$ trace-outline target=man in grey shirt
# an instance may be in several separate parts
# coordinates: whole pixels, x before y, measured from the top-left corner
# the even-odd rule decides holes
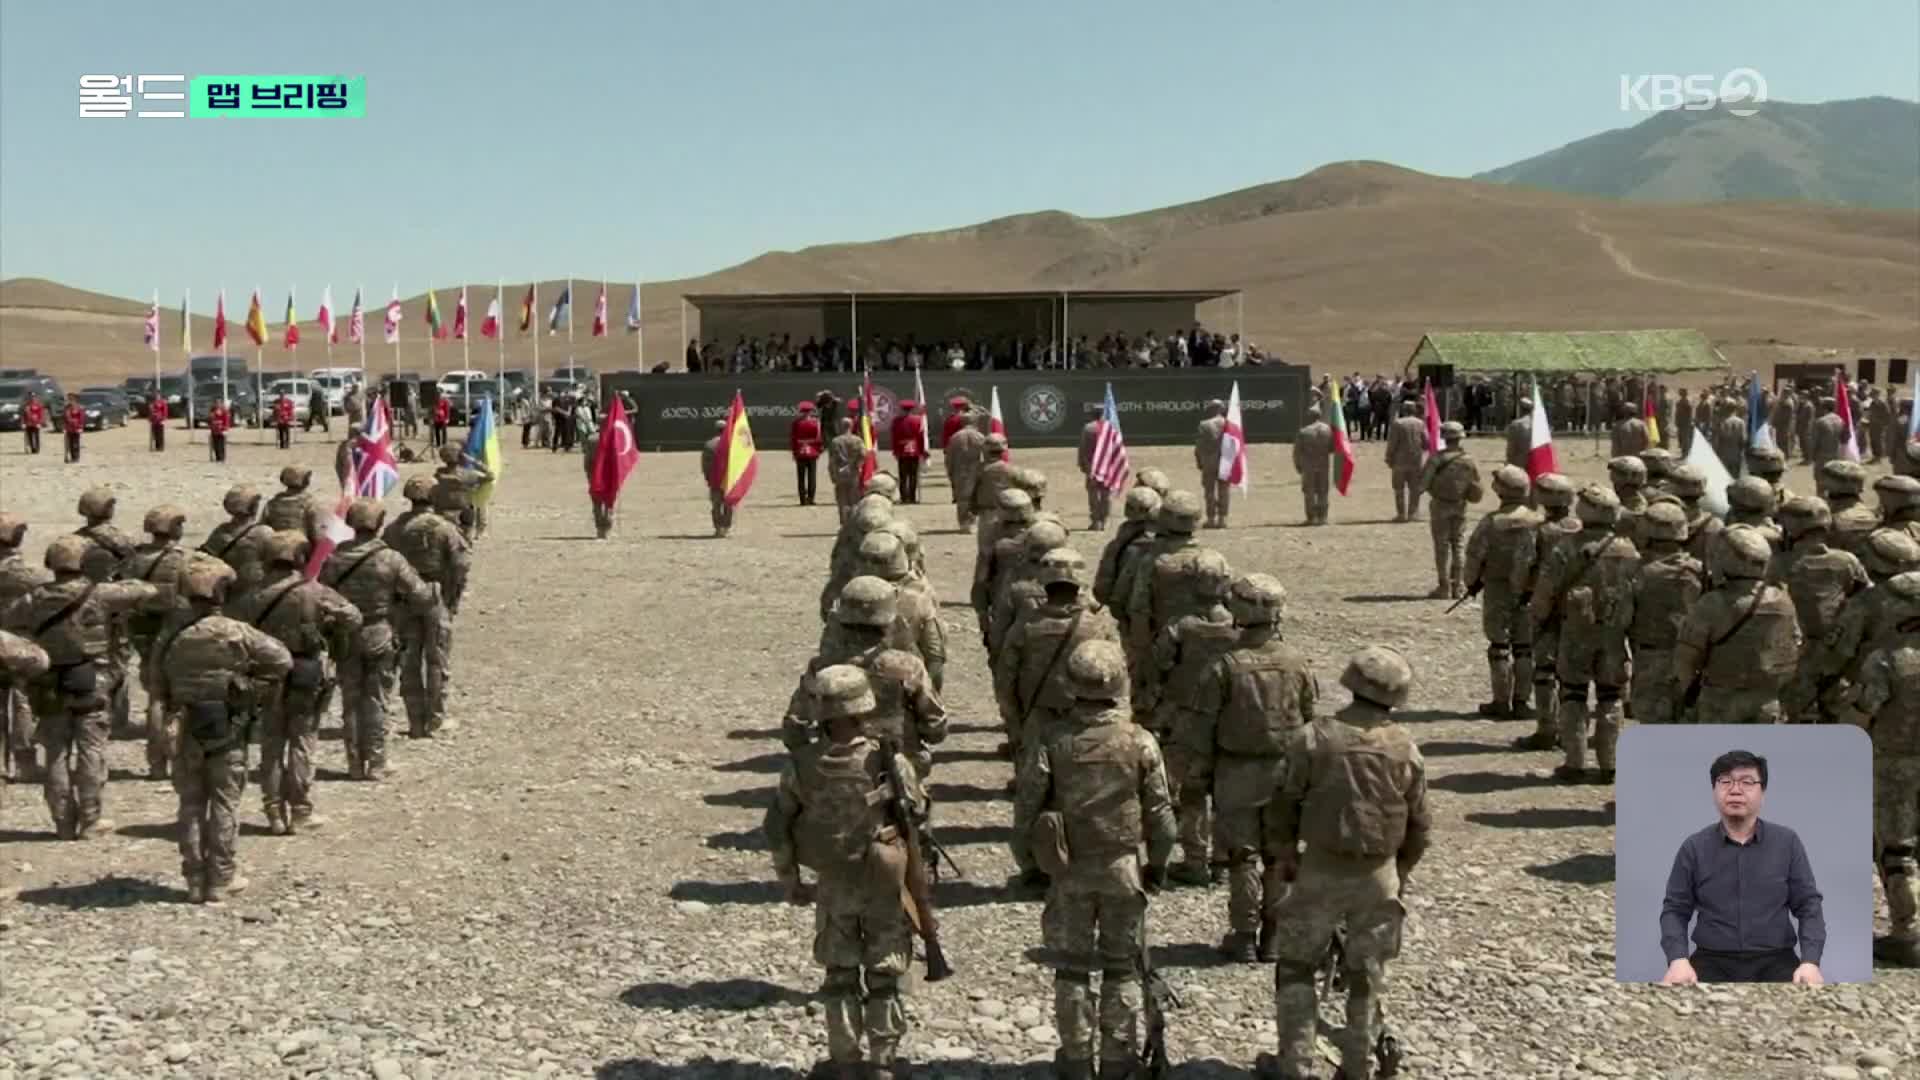
[[[1766,759],[1741,749],[1721,754],[1710,766],[1710,780],[1720,821],[1687,837],[1675,857],[1660,917],[1662,946],[1669,964],[1663,985],[1685,985],[1700,982],[1789,982],[1817,986],[1824,982],[1819,966],[1826,936],[1820,896],[1803,843],[1790,828],[1760,819],[1768,775]],[[1689,956],[1688,927],[1697,912],[1692,952]]]

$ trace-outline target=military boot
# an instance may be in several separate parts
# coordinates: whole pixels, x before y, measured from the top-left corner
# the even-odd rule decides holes
[[[204,903],[206,898],[205,882],[199,877],[189,877],[186,882],[186,899],[188,903],[197,904]]]
[[[1179,885],[1204,888],[1212,885],[1212,875],[1206,864],[1193,864],[1182,861],[1172,866],[1168,872],[1168,880]]]
[[[1615,774],[1616,752],[1619,735],[1623,722],[1623,702],[1618,698],[1601,703],[1595,712],[1593,742],[1597,769],[1590,780],[1596,783],[1612,783]]]
[[[1565,754],[1565,762],[1554,770],[1554,777],[1563,782],[1576,783],[1584,781],[1587,748],[1586,729],[1588,707],[1584,701],[1562,700],[1558,715],[1562,746]]]
[[[91,822],[81,823],[76,826],[74,839],[81,841],[96,840],[112,833],[117,825],[113,819],[102,817]]]
[[[1257,959],[1263,963],[1277,963],[1279,947],[1277,918],[1263,917],[1260,928],[1257,949]]]
[[[41,783],[44,778],[42,770],[38,762],[36,752],[29,747],[24,749],[16,749],[12,755],[12,778],[15,783]]]
[[[1222,940],[1219,947],[1222,954],[1232,962],[1241,963],[1254,963],[1258,961],[1258,944],[1255,933],[1248,931],[1229,931]]]
[[[209,879],[204,888],[204,904],[218,904],[223,902],[227,897],[245,891],[249,884],[248,879],[237,876],[224,883],[217,883]]]
[[[1443,580],[1430,592],[1426,595],[1428,599],[1448,599],[1451,594],[1447,583]]]
[[[1479,716],[1492,719],[1508,719],[1512,716],[1511,702],[1513,690],[1513,669],[1510,660],[1504,656],[1496,658],[1490,656],[1488,660],[1489,676],[1491,688],[1491,700],[1478,704],[1477,711]]]
[[[1095,1080],[1095,1063],[1090,1060],[1066,1060],[1057,1056],[1052,1064],[1052,1075],[1058,1080]]]
[[[295,809],[291,813],[288,823],[290,833],[305,831],[317,830],[326,824],[326,819],[316,814],[311,809],[305,810]]]
[[[1533,692],[1534,665],[1530,649],[1523,653],[1520,648],[1516,648],[1513,658],[1510,703],[1510,715],[1513,720],[1537,720],[1538,713],[1530,697]]]
[[[283,809],[268,809],[266,813],[269,834],[275,836],[285,836],[291,833],[286,813]]]

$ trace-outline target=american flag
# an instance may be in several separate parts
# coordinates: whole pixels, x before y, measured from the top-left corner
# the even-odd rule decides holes
[[[392,447],[390,410],[385,397],[375,401],[352,455],[356,496],[381,500],[398,483],[399,475]]]
[[[1088,475],[1112,493],[1125,488],[1130,472],[1130,464],[1110,383],[1106,387],[1103,412],[1097,426]]]
[[[348,326],[348,338],[351,343],[362,343],[364,339],[364,316],[360,290],[356,289]]]

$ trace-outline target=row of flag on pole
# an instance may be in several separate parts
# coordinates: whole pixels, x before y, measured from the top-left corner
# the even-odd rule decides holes
[[[460,288],[451,325],[442,318],[436,292],[427,292],[424,317],[432,339],[468,339],[469,311],[467,288]],[[253,290],[243,326],[255,347],[264,347],[272,336],[264,311],[261,290]],[[336,321],[330,285],[324,291],[314,319],[329,345],[341,342],[341,327]],[[294,293],[290,288],[282,322],[281,345],[288,350],[299,346],[301,337]],[[496,339],[504,332],[502,298],[499,292],[489,302],[478,329],[482,338]],[[385,310],[384,343],[397,345],[405,315],[396,288]],[[364,343],[365,323],[361,290],[356,288],[345,330],[348,343]],[[549,334],[557,333],[569,320],[571,285],[563,286],[546,319]],[[157,291],[145,320],[144,344],[157,353],[161,342],[161,311]],[[598,292],[590,334],[597,338],[609,333],[608,291],[603,283]],[[217,296],[212,345],[217,349],[227,345],[229,333],[224,289]],[[529,285],[521,306],[519,329],[523,334],[532,331],[537,303],[537,286]],[[634,285],[626,315],[626,331],[636,334],[641,328],[640,289]],[[191,316],[185,298],[180,309],[182,351],[192,352]]]

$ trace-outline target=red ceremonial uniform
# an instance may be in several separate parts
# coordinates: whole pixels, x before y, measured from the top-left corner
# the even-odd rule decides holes
[[[891,450],[896,459],[918,459],[923,457],[922,434],[924,427],[924,418],[917,414],[903,414],[894,419],[891,426]]]
[[[208,415],[208,427],[210,432],[216,434],[224,434],[230,430],[231,424],[230,415],[228,409],[224,403],[216,403],[210,409]]]
[[[149,422],[156,426],[164,425],[168,418],[168,406],[164,397],[156,397],[149,404]]]
[[[294,403],[287,397],[283,395],[275,401],[274,414],[276,426],[289,427],[294,423],[295,415]]]
[[[46,423],[46,413],[44,404],[36,399],[27,403],[24,411],[23,426],[28,429],[39,429],[44,427]]]
[[[444,426],[450,423],[451,415],[450,400],[443,396],[436,399],[434,409],[433,420],[435,424]]]
[[[795,460],[806,461],[816,460],[822,455],[824,445],[820,420],[810,412],[800,414],[792,423],[790,430],[790,449]]]
[[[86,424],[86,417],[84,408],[78,404],[71,404],[66,407],[64,414],[64,430],[70,433],[84,431]]]

